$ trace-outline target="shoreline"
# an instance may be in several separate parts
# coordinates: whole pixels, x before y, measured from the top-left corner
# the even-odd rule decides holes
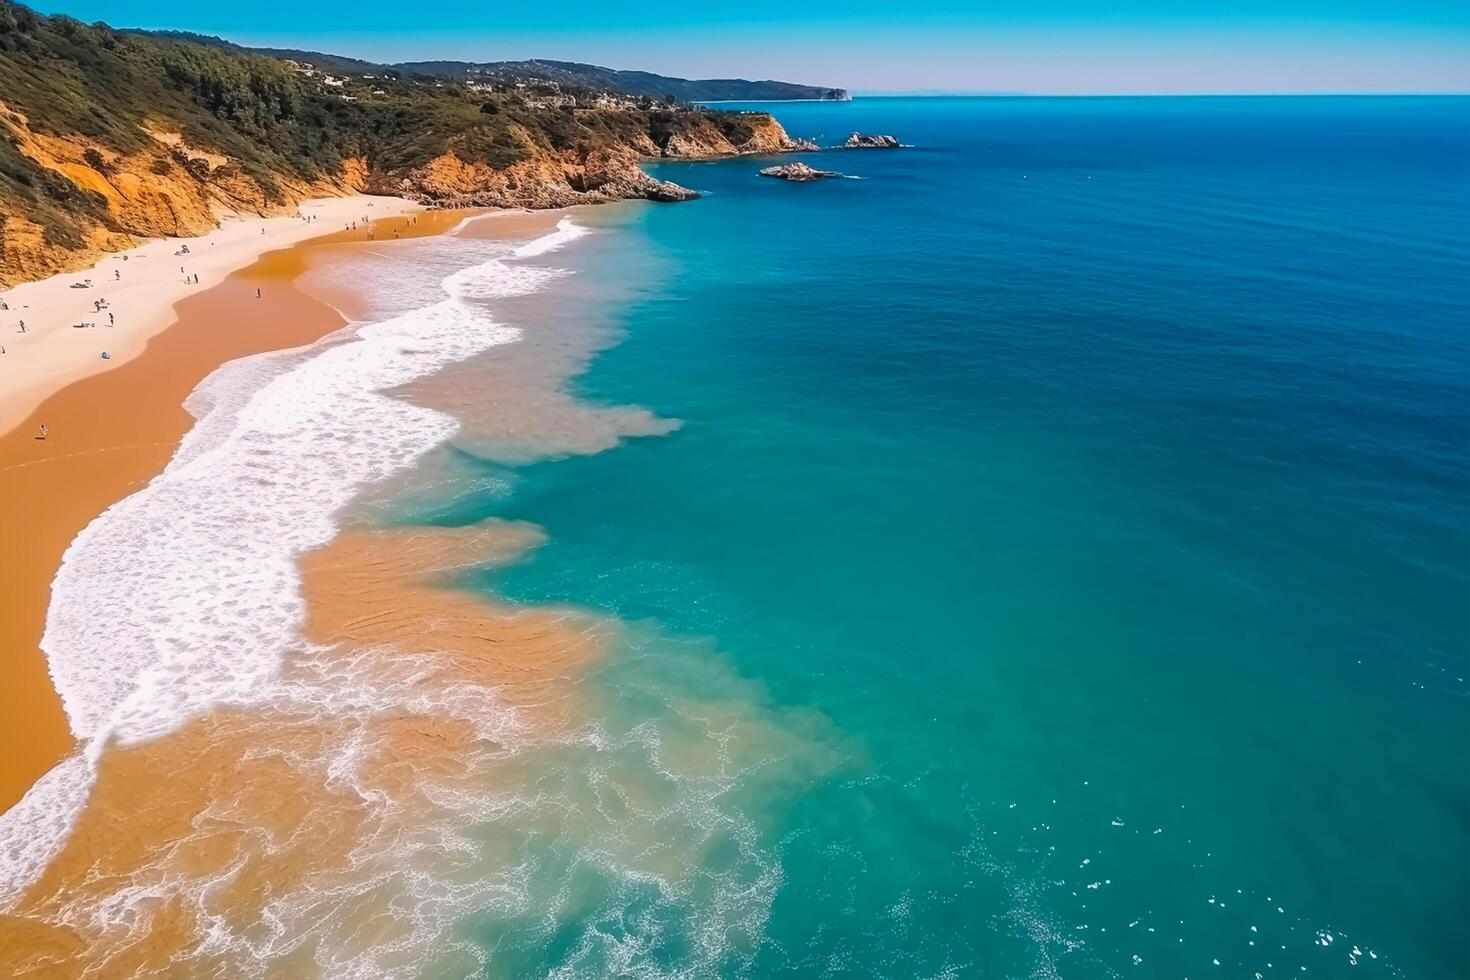
[[[30,411],[0,430],[0,534],[8,560],[0,564],[0,585],[4,598],[0,637],[9,683],[0,687],[0,740],[12,748],[0,757],[0,814],[8,810],[76,745],[40,645],[53,579],[72,540],[105,509],[144,486],[162,470],[195,420],[183,404],[202,380],[224,363],[257,353],[294,348],[314,342],[346,325],[346,318],[333,306],[294,285],[312,256],[368,238],[368,228],[352,232],[313,227],[308,237],[266,250],[218,276],[219,282],[206,290],[203,271],[194,292],[160,306],[155,315],[168,319],[146,336],[135,329],[136,350],[63,382],[61,371],[46,377],[31,392],[47,391]],[[465,218],[464,212],[427,212],[412,226],[401,216],[377,218],[374,229],[416,236],[443,233]],[[42,418],[48,423],[49,437],[43,441],[34,434]],[[164,240],[145,247],[172,247],[177,240]],[[287,218],[293,227],[309,227],[298,219]]]
[[[140,355],[151,339],[179,320],[178,304],[215,286],[272,251],[325,238],[356,224],[364,237],[369,233],[362,219],[379,220],[424,212],[423,206],[403,198],[355,195],[303,200],[296,215],[261,217],[224,214],[217,229],[201,236],[152,239],[130,249],[105,255],[93,267],[16,285],[0,293],[7,308],[0,311],[0,434],[6,434],[24,422],[46,399],[75,381],[117,368]],[[72,288],[79,283],[91,283],[88,288]]]
[[[352,529],[321,524],[377,467],[347,466],[330,453],[275,451],[248,439],[222,454],[198,455],[194,432],[226,417],[274,442],[296,431],[320,431],[323,448],[351,435],[333,420],[410,422],[407,434],[390,424],[368,426],[369,442],[396,450],[430,411],[403,400],[389,370],[409,379],[432,368],[414,361],[434,343],[472,335],[480,300],[533,291],[557,272],[502,264],[486,241],[467,254],[493,257],[442,279],[450,299],[398,313],[399,289],[424,291],[427,276],[405,286],[377,263],[397,261],[391,247],[364,246],[339,235],[268,253],[214,289],[180,303],[178,324],[149,342],[148,356],[66,387],[42,406],[104,419],[108,425],[57,423],[45,443],[20,430],[0,437],[0,449],[47,453],[72,436],[88,440],[74,451],[0,468],[0,494],[13,494],[10,531],[20,498],[57,499],[84,530],[62,528],[53,507],[40,517],[56,550],[71,548],[50,584],[66,624],[45,623],[58,689],[75,698],[77,673],[66,670],[68,643],[91,642],[104,688],[110,672],[137,677],[135,650],[191,639],[192,624],[229,640],[242,636],[212,614],[243,601],[245,624],[262,612],[233,570],[268,565],[270,557],[248,539],[243,551],[206,536],[197,552],[173,544],[199,526],[254,528],[255,542],[298,541],[276,525],[305,520],[315,548],[284,547],[301,580],[283,595],[300,599],[302,648],[281,661],[279,675],[244,674],[258,702],[222,700],[179,715],[169,730],[128,727],[66,703],[82,741],[10,812],[24,848],[0,855],[0,909],[0,960],[19,970],[73,967],[119,975],[256,956],[253,931],[267,914],[310,928],[324,890],[353,895],[333,946],[349,956],[376,956],[371,939],[402,927],[381,896],[422,835],[452,841],[463,818],[487,802],[482,774],[508,762],[504,749],[530,733],[569,730],[577,699],[567,683],[601,648],[605,631],[594,618],[560,607],[525,608],[468,595],[451,583],[456,570],[515,559],[544,537],[530,524],[490,521],[468,528]],[[504,261],[536,257],[582,234],[562,217],[543,213],[484,222],[464,237],[524,242]],[[187,632],[168,632],[165,615],[114,616],[160,583],[178,582],[202,604],[173,608]],[[94,517],[107,500],[73,501],[79,481],[60,467],[74,460],[93,461],[125,504]],[[260,345],[265,329],[291,332],[267,346],[295,365],[260,387],[231,385],[271,357],[230,364]],[[481,337],[442,352],[449,360],[512,342],[512,327],[481,317]],[[407,281],[420,266],[440,275],[458,243],[424,242],[400,270]],[[160,439],[146,447],[109,444],[146,409]],[[417,237],[457,230],[463,213],[437,212],[413,226]],[[430,917],[403,940],[428,951],[451,919]],[[335,487],[327,502],[282,477],[304,470]],[[201,477],[193,460],[221,465],[232,493]],[[112,557],[97,561],[97,529],[124,541]],[[171,569],[149,563],[155,547],[194,562]],[[200,954],[206,934],[229,937],[228,950]],[[200,394],[213,405],[196,420],[182,406]],[[158,503],[141,523],[124,518],[140,500]],[[86,916],[102,905],[128,911],[97,922]],[[425,851],[439,864],[453,849],[436,843]],[[111,402],[121,391],[140,395],[137,405]],[[445,814],[445,799],[464,799],[465,808]],[[356,710],[320,710],[344,697]],[[324,778],[346,762],[352,778]],[[43,617],[49,591],[41,586],[37,608]],[[224,577],[198,566],[218,561]]]

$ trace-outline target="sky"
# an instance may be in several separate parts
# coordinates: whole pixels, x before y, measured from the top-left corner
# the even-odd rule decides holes
[[[36,9],[124,27],[167,28],[214,34],[245,45],[306,48],[383,62],[438,59],[482,61],[544,57],[691,77],[774,78],[866,92],[1007,92],[1041,94],[1132,94],[1470,92],[1470,0],[979,0],[800,0],[796,2],[676,0],[434,3],[410,4],[380,0],[213,2],[206,0],[41,0]]]

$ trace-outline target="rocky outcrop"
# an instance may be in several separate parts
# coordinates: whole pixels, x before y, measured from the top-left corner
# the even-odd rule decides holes
[[[124,154],[81,136],[58,136],[31,129],[24,115],[0,103],[0,136],[57,181],[56,211],[43,215],[26,206],[0,207],[0,287],[92,265],[103,253],[127,248],[148,237],[201,235],[217,226],[221,213],[288,214],[303,198],[360,192],[403,196],[435,208],[485,207],[550,208],[633,199],[667,202],[692,200],[699,194],[670,181],[657,180],[643,171],[641,162],[658,159],[700,159],[809,150],[814,144],[794,139],[769,114],[671,112],[665,133],[651,120],[649,129],[626,127],[600,145],[552,149],[537,133],[515,129],[521,159],[505,167],[471,159],[453,145],[421,165],[387,168],[362,155],[343,160],[336,170],[308,183],[284,173],[261,174],[218,152],[189,145],[175,129],[149,130],[143,148]]]
[[[852,132],[841,146],[848,149],[859,148],[895,149],[901,146],[898,140],[890,135],[868,135]]]
[[[843,176],[837,172],[831,171],[817,170],[802,162],[766,167],[758,172],[762,176],[797,182],[808,182],[826,178]]]
[[[442,154],[423,166],[370,176],[364,188],[367,192],[402,196],[438,207],[453,208],[486,207],[551,208],[634,199],[668,202],[694,199],[698,194],[670,181],[655,180],[638,166],[639,156],[631,151],[596,150],[588,152],[567,151],[527,159],[499,170],[482,163],[467,162],[452,153]]]
[[[709,159],[727,156],[758,154],[770,154],[815,148],[815,144],[791,138],[777,121],[768,114],[730,114],[729,118],[701,117],[686,122],[682,128],[668,137],[658,149],[658,156],[674,159]]]
[[[306,197],[344,193],[352,188],[345,178],[308,183],[282,176],[269,191],[223,156],[191,147],[176,133],[152,133],[153,144],[123,155],[81,135],[60,136],[32,130],[26,116],[0,101],[0,140],[7,140],[23,156],[55,176],[61,196],[53,206],[59,208],[78,202],[66,215],[64,236],[46,228],[22,208],[0,208],[0,287],[90,265],[105,253],[129,248],[142,238],[201,235],[217,226],[220,213],[284,214]]]
[[[802,138],[787,137],[781,148],[782,152],[811,152],[818,151],[822,148],[813,141]]]

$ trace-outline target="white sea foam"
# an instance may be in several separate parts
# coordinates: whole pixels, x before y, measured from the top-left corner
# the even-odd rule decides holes
[[[0,816],[0,907],[40,870],[62,841],[89,790],[95,756],[111,741],[130,743],[164,734],[206,711],[224,705],[254,705],[292,695],[279,676],[284,655],[302,645],[299,628],[304,612],[296,558],[334,537],[334,516],[361,487],[400,471],[455,432],[457,423],[444,414],[389,397],[384,392],[519,336],[475,300],[530,293],[562,273],[513,261],[543,255],[586,233],[565,218],[554,232],[518,247],[473,239],[425,240],[420,267],[439,271],[440,300],[405,310],[405,300],[425,301],[411,268],[390,284],[396,315],[302,350],[247,359],[220,368],[187,403],[199,419],[163,472],[145,488],[111,507],[85,528],[67,550],[53,584],[42,647],[73,733],[85,748],[39,781],[23,802]],[[444,267],[489,254],[470,268]]]
[[[562,272],[520,264],[581,233],[564,221],[557,232],[515,250],[486,240],[414,240],[393,244],[392,273],[368,284],[372,307],[392,315],[299,350],[237,361],[218,370],[187,402],[199,421],[166,469],[148,488],[104,514],[68,551],[45,641],[76,731],[91,751],[173,729],[200,710],[236,704],[279,707],[236,717],[265,736],[282,717],[332,719],[327,750],[286,748],[290,766],[353,802],[362,818],[345,868],[270,894],[250,923],[230,922],[210,896],[229,889],[248,857],[197,878],[166,858],[60,910],[59,922],[123,945],[142,939],[156,909],[182,899],[204,935],[197,951],[242,976],[267,975],[287,958],[331,977],[483,974],[489,959],[552,943],[572,921],[594,923],[578,931],[553,975],[699,976],[748,971],[784,875],[750,820],[727,802],[735,782],[795,758],[819,766],[701,646],[677,654],[680,670],[651,669],[649,677],[688,676],[689,702],[630,731],[606,730],[594,719],[553,746],[483,685],[436,683],[434,653],[322,650],[301,641],[296,555],[332,537],[337,509],[364,484],[407,467],[456,430],[450,417],[385,396],[386,390],[515,337],[480,301],[535,289]],[[0,818],[0,881],[20,883],[45,865],[86,797],[93,769],[80,754],[48,774],[21,806]],[[385,793],[372,773],[385,748],[383,719],[430,716],[469,724],[475,737],[459,750],[466,779],[426,780],[410,797]],[[208,849],[221,828],[246,825],[256,817],[247,794],[214,796],[177,850]],[[516,939],[483,946],[467,939],[466,922],[512,923]],[[589,873],[606,884],[592,909],[572,885]],[[383,908],[394,924],[378,936],[364,921],[369,908]],[[660,961],[677,947],[679,964]],[[253,744],[254,729],[234,732]]]
[[[19,897],[22,889],[37,877],[58,851],[88,795],[93,779],[92,761],[78,752],[68,757],[38,780],[17,804],[0,816],[0,909],[4,909]]]

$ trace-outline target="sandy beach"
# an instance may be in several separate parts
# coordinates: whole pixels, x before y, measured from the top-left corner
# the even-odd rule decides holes
[[[463,212],[436,212],[408,217],[417,208],[404,200],[351,198],[306,203],[303,213],[324,215],[316,222],[276,218],[226,224],[213,247],[199,244],[211,238],[157,241],[141,247],[152,259],[127,261],[129,274],[153,261],[179,261],[171,254],[185,244],[206,253],[195,266],[200,284],[185,286],[180,275],[126,282],[129,291],[69,290],[64,281],[100,280],[121,258],[111,256],[95,269],[9,290],[7,319],[26,313],[27,333],[6,340],[0,402],[0,537],[7,560],[0,562],[0,647],[4,652],[8,683],[0,686],[0,738],[9,748],[0,758],[0,812],[15,803],[36,779],[71,749],[73,741],[39,646],[53,577],[68,543],[102,510],[141,487],[163,467],[194,420],[183,408],[184,399],[217,365],[245,355],[306,344],[344,325],[336,309],[291,287],[311,257],[327,258],[333,248],[351,248],[372,236],[407,236],[440,233],[463,219]],[[106,337],[118,354],[106,361],[91,356],[93,330],[72,330],[62,324],[95,294],[110,295],[121,324]],[[401,215],[343,229],[363,212]],[[36,438],[44,421],[48,438]]]
[[[340,231],[360,231],[365,238],[373,220],[423,211],[422,207],[403,198],[354,196],[303,201],[297,214],[268,217],[225,215],[217,231],[195,238],[169,238],[150,241],[133,249],[109,255],[92,268],[19,285],[0,293],[0,348],[0,433],[15,427],[49,396],[72,381],[121,366],[142,352],[148,341],[176,321],[175,305],[214,286],[264,253]]]
[[[359,864],[362,840],[391,841],[434,820],[436,793],[470,793],[501,753],[462,716],[391,712],[379,718],[222,709],[203,715],[161,738],[103,751],[94,788],[62,851],[0,921],[0,963],[67,974],[82,965],[118,974],[177,967],[200,939],[199,909],[172,904],[96,935],[76,917],[78,911],[117,898],[117,888],[184,876],[206,880],[235,867],[228,889],[211,893],[209,909],[249,936],[270,902],[314,895],[324,881],[363,892],[362,901],[333,943],[361,950],[401,928]],[[8,807],[75,746],[39,646],[54,574],[69,543],[102,509],[144,487],[163,468],[195,421],[181,403],[218,365],[252,353],[300,346],[329,334],[362,309],[333,275],[337,263],[375,262],[361,227],[270,251],[177,305],[175,322],[143,342],[140,356],[56,390],[0,437],[0,533],[5,541],[3,638],[11,680],[0,695],[0,735],[9,747],[0,776],[0,807]],[[414,683],[445,692],[475,691],[471,702],[494,712],[514,704],[523,723],[552,731],[569,723],[569,680],[600,646],[597,625],[567,610],[502,607],[442,587],[454,569],[512,559],[543,538],[534,526],[491,522],[479,528],[349,533],[301,559],[307,639],[323,645],[328,659],[296,668],[302,683],[313,683],[314,671],[366,668],[368,684]],[[330,760],[341,745],[352,740],[372,747],[360,776],[374,791],[365,798],[325,783],[312,760]],[[374,221],[375,240],[438,234],[462,222],[464,212],[436,212]],[[474,237],[519,239],[543,235],[557,224],[557,214],[507,214],[476,229]],[[427,672],[419,652],[425,643],[439,653]],[[307,270],[322,300],[307,294],[298,282]],[[49,431],[44,441],[35,432],[44,417]]]

